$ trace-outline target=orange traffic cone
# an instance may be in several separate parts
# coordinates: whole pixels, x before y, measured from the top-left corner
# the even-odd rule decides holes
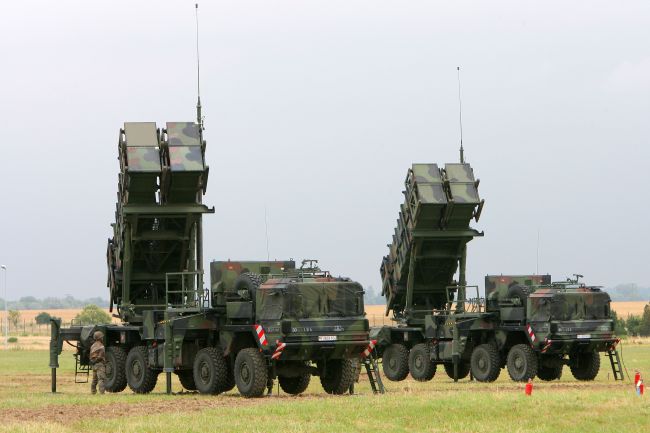
[[[533,386],[532,379],[529,379],[525,387],[525,393],[528,397],[529,396],[532,394]]]

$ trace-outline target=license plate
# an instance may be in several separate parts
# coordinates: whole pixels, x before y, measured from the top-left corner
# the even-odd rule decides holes
[[[337,336],[318,336],[318,341],[335,341],[337,340]]]
[[[590,339],[591,337],[591,335],[589,334],[578,334],[577,337],[579,339]]]

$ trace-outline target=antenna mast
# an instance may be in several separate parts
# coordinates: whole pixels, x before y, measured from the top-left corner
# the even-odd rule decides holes
[[[460,68],[458,65],[457,69],[458,85],[459,112],[460,137],[460,163],[465,163],[464,157],[463,140],[462,116],[462,108],[461,89],[460,72]]]
[[[197,71],[197,104],[196,108],[197,114],[197,122],[201,132],[203,129],[203,119],[201,110],[200,91],[200,68],[199,45],[199,31],[198,8],[198,3],[195,3],[195,10],[196,32],[196,49]]]

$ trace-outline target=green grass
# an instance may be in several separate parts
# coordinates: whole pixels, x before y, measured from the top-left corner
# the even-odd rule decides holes
[[[639,398],[630,383],[616,383],[608,378],[609,364],[605,357],[598,378],[593,383],[580,383],[573,380],[567,367],[561,381],[549,383],[536,382],[532,397],[525,397],[523,385],[511,382],[504,370],[496,383],[486,384],[463,381],[454,384],[440,369],[433,381],[424,384],[409,380],[397,383],[386,381],[387,395],[372,396],[366,381],[362,381],[355,396],[329,396],[324,394],[316,377],[304,396],[293,397],[282,394],[255,400],[244,399],[233,392],[219,396],[188,394],[168,396],[164,394],[163,375],[153,395],[135,395],[128,390],[122,393],[91,396],[87,385],[74,385],[72,356],[68,353],[62,355],[59,373],[59,395],[49,394],[48,354],[44,351],[0,351],[0,415],[8,419],[0,424],[0,431],[49,432],[196,432],[217,430],[223,432],[362,432],[367,431],[422,432],[613,432],[647,431],[650,412],[649,397]],[[630,374],[637,368],[650,375],[650,345],[624,347],[625,360]],[[181,390],[174,377],[174,391]]]

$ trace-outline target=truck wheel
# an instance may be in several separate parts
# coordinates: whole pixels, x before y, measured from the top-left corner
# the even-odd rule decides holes
[[[511,379],[516,382],[523,382],[533,378],[536,376],[538,368],[538,360],[536,354],[528,344],[516,344],[509,351],[507,359],[507,370]]]
[[[600,365],[600,357],[599,353],[595,351],[589,352],[580,352],[576,353],[570,357],[570,369],[575,379],[583,381],[589,381],[594,380],[598,373]]]
[[[482,344],[474,348],[471,356],[470,365],[471,373],[476,380],[480,382],[492,382],[497,379],[501,371],[499,363],[499,354],[496,348],[493,344]]]
[[[136,393],[145,394],[150,392],[155,388],[159,372],[149,367],[147,349],[145,346],[136,346],[131,349],[128,354],[126,360],[126,375],[128,386]]]
[[[125,350],[121,347],[115,346],[106,348],[106,380],[105,387],[107,392],[121,392],[127,387],[127,381],[125,369],[127,355]]]
[[[197,389],[192,370],[183,370],[181,371],[177,371],[176,373],[180,382],[184,389],[190,391],[194,391]]]
[[[197,354],[194,361],[192,373],[196,389],[203,394],[219,394],[223,391],[227,383],[227,379],[228,367],[226,361],[220,348],[214,347],[207,347],[200,350]]]
[[[255,303],[256,292],[262,282],[262,277],[258,274],[250,272],[246,272],[241,274],[235,279],[234,284],[234,291],[237,292],[240,290],[248,290],[251,300]]]
[[[421,343],[414,346],[409,352],[408,365],[411,375],[416,381],[424,382],[430,380],[434,377],[436,370],[436,364],[431,361],[429,351],[427,346],[425,343]]]
[[[327,363],[324,376],[321,371],[320,381],[323,388],[328,394],[333,394],[340,395],[346,393],[349,389],[355,378],[357,367],[357,360],[349,359],[337,359],[327,361]]]
[[[409,367],[408,363],[409,357],[409,350],[402,344],[391,344],[384,350],[382,358],[382,366],[384,375],[391,381],[401,381],[405,379],[409,372]]]
[[[255,348],[247,348],[240,351],[236,357],[234,371],[235,381],[240,394],[246,397],[259,397],[263,395],[267,387],[268,373],[266,362],[262,354]]]
[[[296,395],[300,394],[306,390],[310,382],[311,374],[304,374],[297,377],[293,377],[279,376],[278,378],[280,386],[283,391],[288,394]]]
[[[552,381],[558,379],[558,380],[562,377],[563,364],[558,366],[550,367],[540,366],[538,367],[537,376],[540,380],[547,381]]]
[[[470,369],[470,365],[461,361],[458,365],[458,380],[463,379],[469,375]],[[445,371],[449,378],[454,379],[454,367],[453,363],[444,363],[444,367]]]

